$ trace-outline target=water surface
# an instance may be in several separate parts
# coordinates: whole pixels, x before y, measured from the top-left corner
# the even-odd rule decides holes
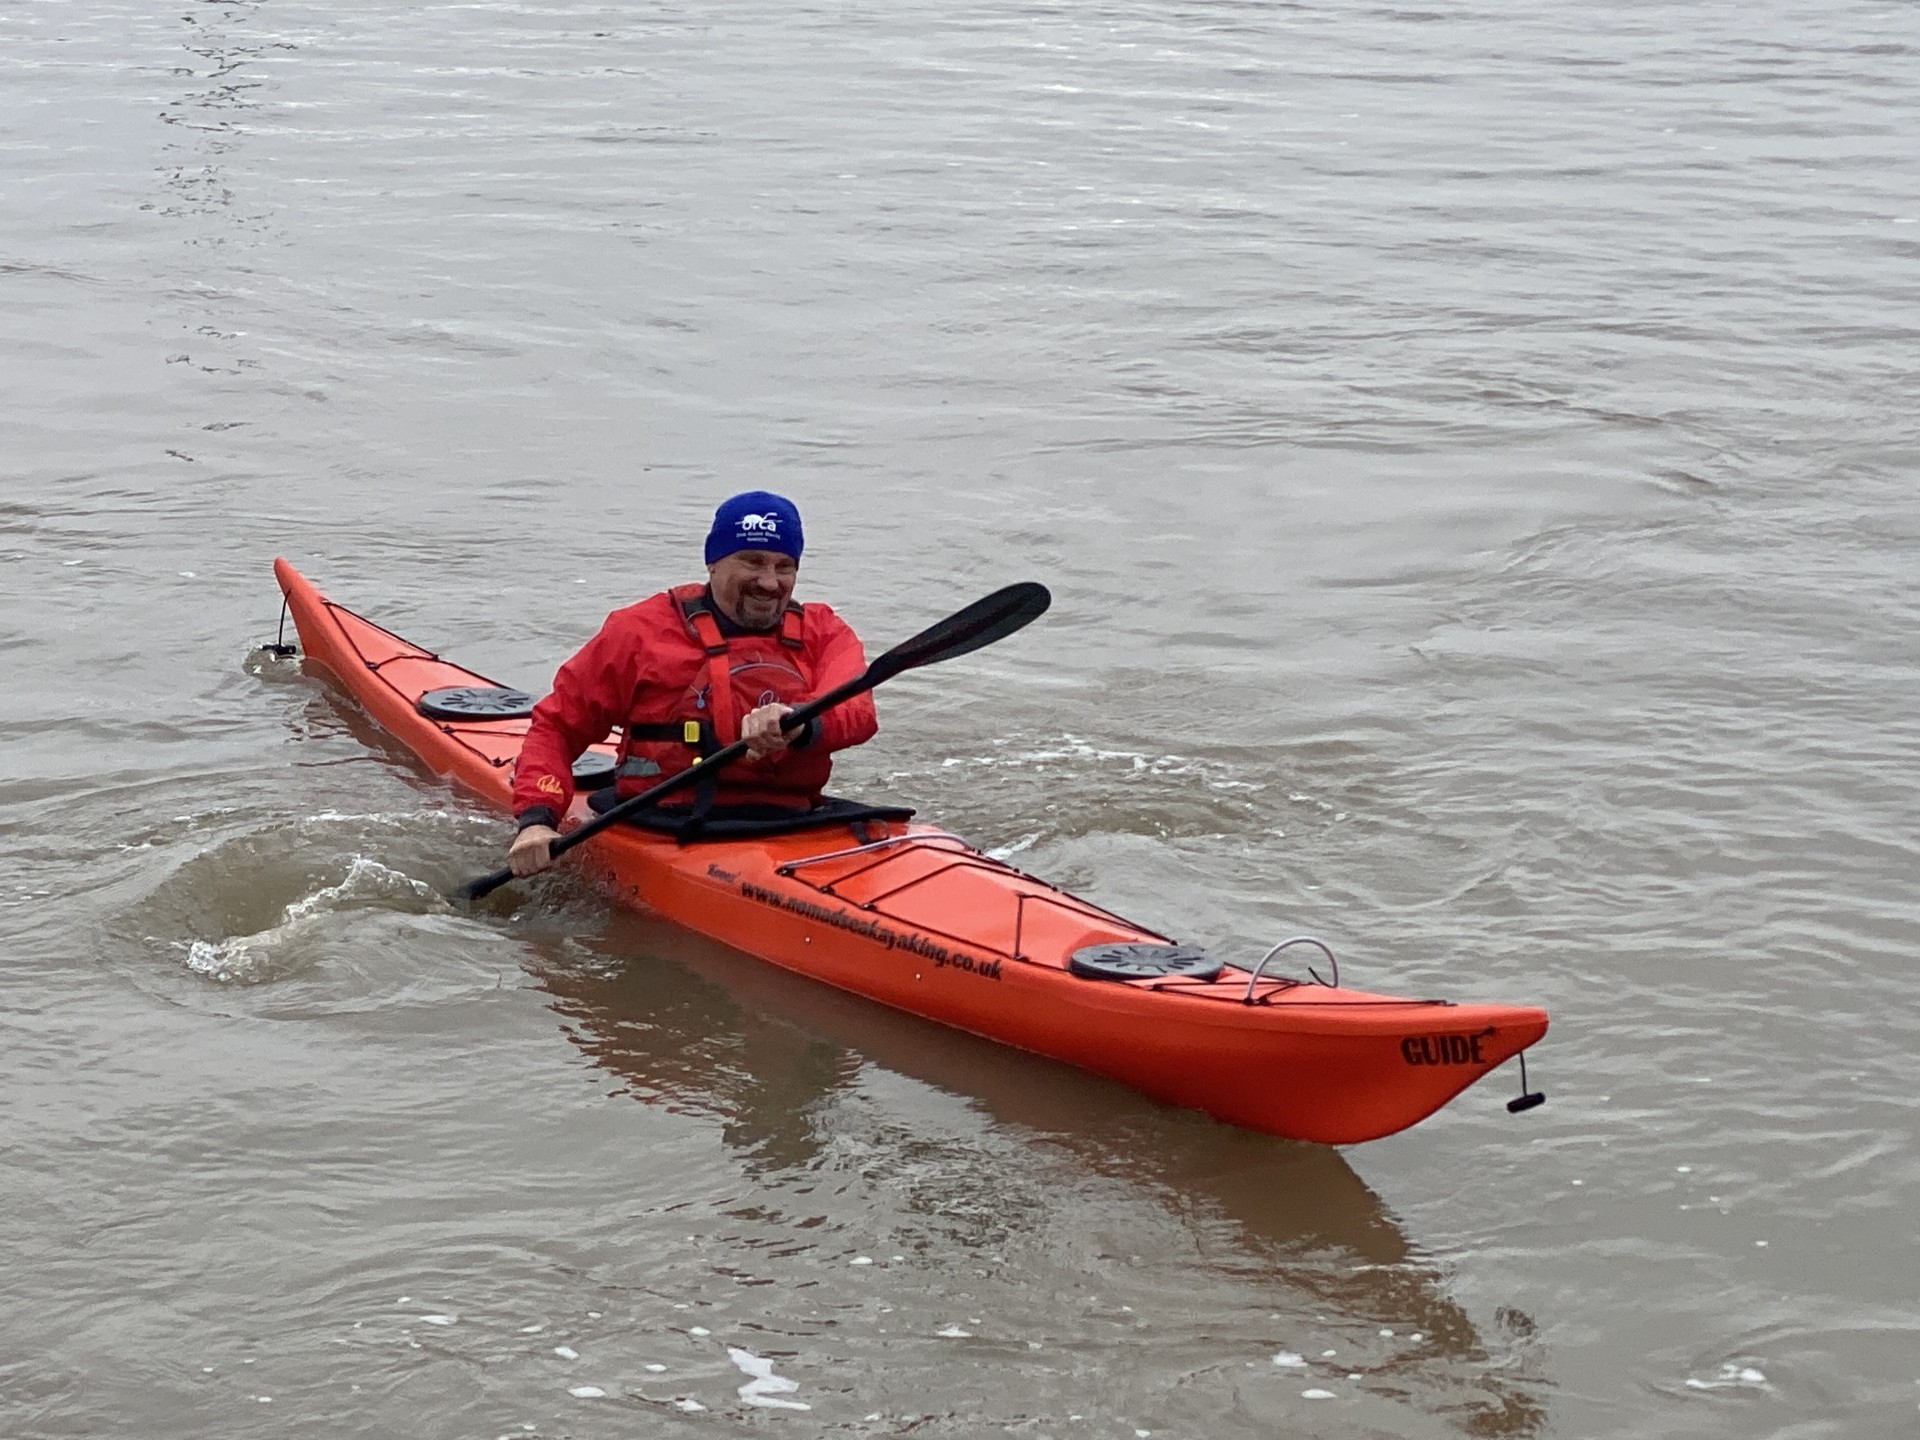
[[[17,1437],[727,1434],[1897,1437],[1920,1413],[1910,961],[1916,945],[1915,382],[1920,17],[1910,5],[1639,3],[1573,13],[1492,0],[1428,9],[1256,3],[733,6],[41,1],[0,12],[0,667],[2,1242],[0,1429]],[[1046,580],[1056,607],[1018,640],[887,687],[880,740],[842,763],[840,789],[906,801],[1027,868],[1231,958],[1308,930],[1367,988],[1546,1004],[1556,1021],[1532,1071],[1550,1103],[1510,1118],[1504,1075],[1407,1134],[1344,1152],[1272,1142],[799,982],[550,879],[508,913],[452,914],[439,891],[498,862],[503,825],[395,756],[319,678],[252,653],[278,620],[269,560],[285,553],[337,598],[498,678],[537,689],[610,607],[688,577],[716,499],[764,484],[799,500],[810,535],[801,595],[830,599],[879,648],[1006,580]]]

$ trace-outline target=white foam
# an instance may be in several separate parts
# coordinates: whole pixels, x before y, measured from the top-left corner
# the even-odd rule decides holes
[[[458,1316],[450,1314],[429,1314],[419,1317],[422,1322],[438,1326],[449,1326],[457,1323]]]
[[[737,1390],[743,1402],[757,1406],[805,1411],[811,1408],[810,1404],[778,1397],[798,1391],[798,1382],[773,1374],[773,1361],[737,1347],[728,1347],[728,1355],[738,1368],[751,1378]]]
[[[355,855],[343,880],[287,905],[279,922],[263,931],[216,941],[194,940],[187,947],[186,968],[221,983],[254,984],[271,977],[275,954],[339,910],[389,902],[397,896],[423,902],[429,911],[451,912],[452,907],[433,887],[367,857]],[[408,1303],[408,1296],[396,1303]]]
[[[1759,1369],[1734,1362],[1728,1362],[1722,1366],[1717,1376],[1711,1379],[1691,1377],[1686,1380],[1687,1387],[1699,1390],[1714,1390],[1733,1387],[1748,1388],[1763,1386],[1767,1383],[1767,1377]]]
[[[951,1324],[935,1332],[938,1336],[949,1338],[971,1338],[972,1333],[956,1324]]]
[[[1328,1400],[1337,1398],[1334,1392],[1320,1388],[1309,1388],[1301,1392],[1303,1398],[1311,1400]]]
[[[578,1352],[566,1345],[561,1345],[553,1348],[553,1353],[561,1358],[571,1361],[579,1358]]]
[[[1157,778],[1190,779],[1215,792],[1260,792],[1265,784],[1233,778],[1226,767],[1220,763],[1176,754],[1152,755],[1134,751],[1102,749],[1075,735],[1061,734],[1060,743],[994,755],[943,758],[940,768],[953,768],[961,765],[1016,768],[1041,767],[1067,762],[1123,765],[1128,775],[1149,775]],[[1321,809],[1333,808],[1321,802]]]
[[[1302,1355],[1288,1351],[1282,1351],[1275,1354],[1272,1358],[1272,1365],[1283,1368],[1305,1368],[1308,1363]]]
[[[707,1407],[695,1400],[688,1398],[680,1398],[675,1400],[676,1407],[685,1412],[697,1412],[704,1411]]]
[[[603,1398],[607,1392],[601,1387],[590,1385],[582,1385],[569,1388],[568,1393],[575,1398]]]

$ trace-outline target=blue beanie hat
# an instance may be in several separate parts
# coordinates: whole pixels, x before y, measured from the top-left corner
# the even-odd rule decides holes
[[[800,514],[792,502],[781,496],[766,491],[749,491],[729,497],[716,510],[713,523],[705,542],[705,563],[712,564],[735,552],[748,549],[761,549],[790,556],[797,562],[802,554],[803,536]]]

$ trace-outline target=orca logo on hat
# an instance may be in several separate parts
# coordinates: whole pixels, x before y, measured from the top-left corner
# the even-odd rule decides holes
[[[778,516],[774,514],[748,514],[741,517],[738,523],[740,531],[744,534],[765,534],[771,536],[778,536]]]

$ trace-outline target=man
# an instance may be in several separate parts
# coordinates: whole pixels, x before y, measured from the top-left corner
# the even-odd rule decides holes
[[[513,796],[519,830],[508,854],[515,875],[532,875],[552,864],[550,848],[573,797],[572,762],[617,725],[623,728],[616,771],[617,798],[639,793],[736,739],[747,741],[748,755],[668,803],[695,819],[718,805],[768,813],[806,810],[818,804],[830,774],[832,752],[866,741],[878,731],[871,693],[849,699],[790,737],[780,723],[791,708],[864,672],[865,652],[851,628],[822,603],[791,603],[803,542],[800,515],[790,500],[756,490],[733,496],[718,507],[704,548],[709,583],[674,587],[611,614],[596,635],[559,669],[551,693],[536,707],[516,765]]]

